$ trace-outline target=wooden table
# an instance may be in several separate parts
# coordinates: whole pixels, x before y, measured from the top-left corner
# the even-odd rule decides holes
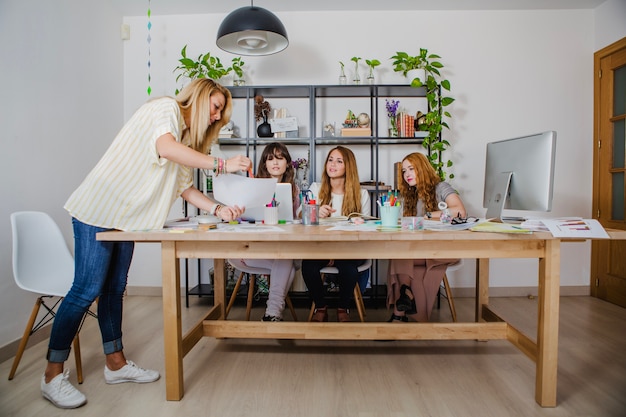
[[[162,250],[162,277],[166,395],[167,400],[180,400],[184,393],[183,358],[202,337],[230,338],[396,340],[508,340],[536,363],[535,401],[543,407],[556,407],[560,274],[560,241],[549,233],[515,234],[483,233],[466,231],[448,232],[418,231],[376,232],[330,231],[324,226],[285,225],[282,232],[238,232],[218,230],[177,232],[166,231],[124,232],[115,231],[99,233],[98,240],[115,241],[160,242]],[[477,262],[475,322],[459,323],[407,323],[400,326],[384,322],[322,323],[298,322],[256,322],[224,320],[226,301],[224,263],[226,258],[291,259],[351,259],[476,258]],[[538,258],[538,322],[535,340],[505,321],[489,308],[489,258]],[[202,319],[184,334],[181,323],[180,262],[181,258],[214,258],[214,305]],[[613,239],[626,239],[626,231],[608,231]]]

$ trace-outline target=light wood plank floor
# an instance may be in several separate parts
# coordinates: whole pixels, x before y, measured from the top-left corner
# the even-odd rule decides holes
[[[287,417],[312,416],[362,417],[479,416],[621,417],[626,415],[626,309],[589,297],[562,297],[558,381],[558,407],[544,410],[534,402],[534,364],[506,341],[347,342],[203,339],[184,360],[186,392],[182,402],[168,402],[164,400],[165,383],[105,385],[102,374],[103,360],[96,321],[89,318],[81,334],[85,383],[79,387],[88,397],[87,406],[71,411],[57,409],[41,397],[38,384],[45,364],[46,341],[27,349],[13,381],[7,381],[12,359],[0,364],[0,416],[151,416]],[[141,365],[163,371],[161,299],[157,297],[129,296],[125,303],[124,339],[126,356]],[[504,317],[515,317],[514,323],[523,330],[533,329],[536,322],[537,300],[525,298],[493,298],[492,303]],[[183,308],[184,324],[194,322],[206,309],[207,299],[193,298],[189,309]],[[460,320],[471,321],[473,316],[473,299],[456,299]],[[386,320],[390,313],[382,309],[368,309],[368,320]],[[451,321],[447,306],[444,301],[434,320]],[[243,307],[235,307],[231,318],[243,317]],[[264,309],[259,306],[253,310],[255,320],[260,319]],[[298,309],[299,318],[304,319],[308,311]],[[72,355],[66,364],[74,371]],[[77,381],[73,372],[70,380]]]

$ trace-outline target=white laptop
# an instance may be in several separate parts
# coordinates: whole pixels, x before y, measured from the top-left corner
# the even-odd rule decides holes
[[[289,222],[293,221],[292,185],[288,183],[276,183],[275,199],[278,204],[278,217],[279,221],[283,220]],[[248,221],[253,220],[256,222],[261,222],[264,218],[264,209],[266,204],[271,203],[269,202],[264,202],[262,206],[249,208],[242,214],[241,218]]]

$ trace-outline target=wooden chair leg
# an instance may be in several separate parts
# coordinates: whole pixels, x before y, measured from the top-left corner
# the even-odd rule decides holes
[[[361,322],[365,322],[365,313],[364,302],[362,297],[362,293],[361,293],[359,284],[357,283],[355,286],[354,290],[354,294],[355,302],[358,314],[359,314],[360,320]]]
[[[297,315],[295,309],[291,300],[288,294],[287,294],[285,298],[285,300],[286,304],[291,312],[294,321],[298,321]]]
[[[315,302],[313,301],[311,305],[311,306],[307,321],[310,322],[314,313],[315,309]]]
[[[21,340],[15,357],[13,363],[8,379],[11,380],[13,379],[20,361],[25,350],[27,344],[39,310],[42,303],[42,298],[38,297],[34,304],[32,312],[30,317],[28,321]]]
[[[235,301],[238,292],[241,285],[244,274],[243,272],[242,272],[237,280],[225,312],[225,319],[227,318],[230,311]]]
[[[455,308],[453,299],[448,279],[446,274],[444,274],[443,279],[444,285],[449,306],[452,317],[453,322],[457,322],[456,310]]]
[[[248,274],[248,293],[246,311],[246,320],[250,320],[251,311],[254,295],[256,276],[255,274]]]
[[[81,359],[80,345],[79,334],[77,333],[73,341],[74,353],[76,366],[77,378],[78,383],[81,384],[83,383],[82,360]]]

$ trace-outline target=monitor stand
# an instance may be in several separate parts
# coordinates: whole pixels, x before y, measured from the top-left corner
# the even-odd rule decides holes
[[[508,194],[512,172],[503,172],[498,175],[494,187],[491,191],[491,195],[489,197],[487,207],[486,219],[496,222],[503,222],[502,214]]]

